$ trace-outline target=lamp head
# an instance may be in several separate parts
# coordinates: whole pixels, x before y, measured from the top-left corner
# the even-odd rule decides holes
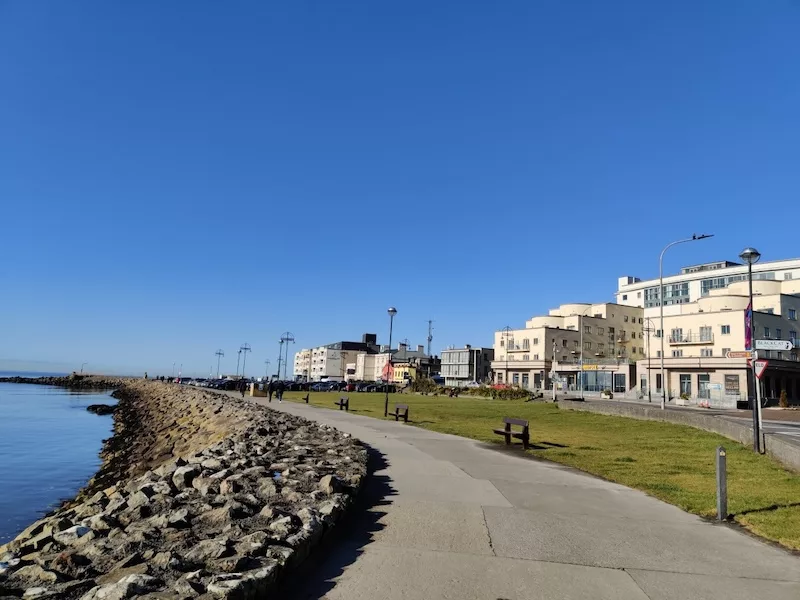
[[[394,307],[389,307],[387,311],[391,318],[392,317],[397,314],[397,309]]]
[[[756,249],[751,247],[747,247],[739,255],[740,259],[747,263],[751,265],[757,263],[760,259],[761,255]]]

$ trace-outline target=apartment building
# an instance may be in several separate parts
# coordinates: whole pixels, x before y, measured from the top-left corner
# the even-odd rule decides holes
[[[359,353],[374,353],[378,351],[376,334],[363,334],[361,342],[343,341],[328,344],[310,349],[303,349],[295,353],[293,373],[296,380],[309,381],[344,381],[348,378],[347,367],[348,363],[354,363]]]
[[[735,406],[735,401],[754,395],[752,372],[746,358],[727,358],[727,351],[745,351],[746,336],[745,315],[749,302],[748,281],[737,279],[721,287],[702,290],[693,301],[665,305],[663,333],[660,327],[659,307],[644,307],[646,340],[651,348],[650,361],[640,360],[637,365],[640,376],[638,387],[643,391],[647,390],[648,382],[652,382],[653,390],[659,395],[662,387],[660,365],[663,348],[667,387],[673,397],[683,395],[696,399],[715,400],[722,406]],[[762,273],[789,274],[780,278],[762,277],[753,282],[754,303],[753,318],[755,339],[784,340],[791,342],[790,351],[759,351],[759,358],[767,358],[770,365],[761,381],[763,394],[771,398],[779,397],[781,390],[786,390],[789,398],[800,398],[800,370],[797,316],[800,312],[800,275],[794,278],[794,271],[762,271]],[[793,261],[776,261],[784,266]]]
[[[505,328],[495,333],[494,348],[495,357],[491,364],[495,383],[516,385],[528,389],[551,389],[551,372],[555,374],[556,386],[561,389],[579,389],[582,378],[584,389],[627,391],[636,385],[636,361],[646,356],[642,308],[611,303],[591,304],[563,304],[549,311],[548,316],[538,316],[528,320],[522,329]]]
[[[419,377],[428,377],[439,372],[441,363],[439,358],[435,356],[428,356],[423,345],[418,345],[414,351],[406,344],[399,344],[397,349],[390,349],[386,346],[382,346],[379,352],[374,354],[362,353],[357,354],[353,363],[348,369],[348,380],[357,381],[383,381],[387,380],[399,383]],[[391,360],[391,368],[387,367]]]
[[[748,279],[748,266],[730,261],[719,261],[681,268],[680,274],[664,276],[664,306],[689,303],[709,295],[713,289],[726,289],[730,284]],[[659,279],[644,280],[637,277],[626,276],[619,278],[616,299],[618,304],[641,307],[647,309],[660,307],[659,288]],[[800,259],[788,259],[775,261],[760,262],[753,265],[753,280],[786,281],[800,279]]]
[[[461,348],[450,347],[441,353],[441,375],[445,378],[445,386],[462,387],[471,382],[481,382],[488,381],[491,369],[491,363],[494,358],[495,353],[493,348],[473,347],[469,344]]]

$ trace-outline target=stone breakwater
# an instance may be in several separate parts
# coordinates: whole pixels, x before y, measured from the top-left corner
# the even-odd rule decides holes
[[[0,598],[9,597],[105,600],[139,597],[157,599],[268,597],[286,571],[299,564],[350,505],[366,474],[366,450],[355,440],[332,428],[215,393],[152,381],[128,380],[117,382],[119,403],[115,415],[115,435],[104,443],[102,468],[76,499],[29,527],[0,550]]]

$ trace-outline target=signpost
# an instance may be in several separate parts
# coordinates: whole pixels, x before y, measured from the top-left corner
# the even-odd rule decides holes
[[[754,353],[753,368],[754,375],[758,378],[754,382],[756,390],[756,405],[757,417],[759,428],[759,432],[763,431],[761,404],[761,386],[760,381],[768,366],[769,360],[758,360],[757,352]],[[758,344],[759,340],[755,342]]]
[[[728,351],[725,356],[730,359],[743,358],[751,359],[753,353],[750,351]]]
[[[776,340],[764,339],[755,341],[755,349],[760,350],[790,351],[794,348],[792,341],[788,340]]]
[[[754,366],[755,373],[757,377],[760,381],[762,377],[768,366],[769,360],[756,360]]]

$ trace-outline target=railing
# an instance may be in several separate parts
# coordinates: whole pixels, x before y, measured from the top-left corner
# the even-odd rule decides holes
[[[669,339],[669,344],[690,344],[709,343],[713,343],[714,339],[714,335],[710,332],[706,333],[695,333],[691,332],[683,333],[679,335],[670,334]]]

